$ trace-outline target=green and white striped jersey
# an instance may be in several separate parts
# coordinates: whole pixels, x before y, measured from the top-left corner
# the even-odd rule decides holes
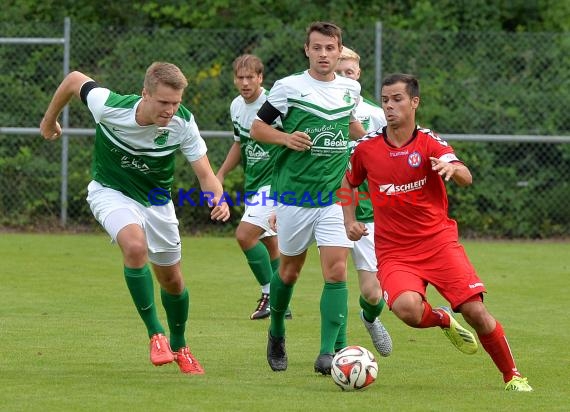
[[[387,125],[385,115],[382,108],[377,104],[370,100],[362,97],[360,102],[356,108],[356,117],[361,123],[363,127],[368,133],[377,130]]]
[[[310,150],[303,152],[295,151],[279,145],[271,186],[278,196],[291,193],[298,199],[309,196],[316,204],[308,202],[296,203],[302,207],[320,207],[316,199],[322,199],[326,202],[331,196],[333,202],[338,200],[336,194],[347,166],[348,158],[349,122],[355,119],[354,110],[360,98],[360,84],[354,80],[340,76],[329,82],[325,82],[314,79],[307,70],[277,81],[271,89],[267,99],[270,104],[281,113],[283,129],[288,133],[299,131],[307,133],[311,138],[313,144]]]
[[[135,119],[136,110],[141,100],[139,95],[120,95],[105,88],[98,87],[91,90],[87,96],[87,104],[97,125],[92,166],[92,178],[105,186],[119,191],[136,201],[146,206],[150,206],[149,193],[154,189],[172,190],[175,164],[175,152],[179,149],[190,162],[200,159],[207,153],[206,145],[200,134],[192,114],[182,105],[166,127],[159,127],[155,125],[143,126],[138,125]]]
[[[275,155],[279,148],[277,145],[261,143],[251,138],[250,133],[251,126],[259,109],[267,99],[268,92],[262,87],[262,92],[258,98],[252,103],[247,103],[241,95],[237,96],[232,102],[230,106],[230,113],[233,125],[234,136],[234,140],[240,143],[241,157],[242,165],[245,175],[244,192],[255,192],[260,188],[271,184]],[[280,128],[281,122],[278,117],[272,126]]]
[[[383,109],[372,101],[365,98],[362,98],[356,109],[356,117],[361,123],[364,129],[369,133],[377,130],[383,127],[387,124]],[[357,220],[361,222],[373,222],[374,218],[373,213],[373,206],[371,200],[361,200],[356,207],[355,212]],[[358,187],[358,191],[366,193],[369,193],[368,182],[366,181]]]

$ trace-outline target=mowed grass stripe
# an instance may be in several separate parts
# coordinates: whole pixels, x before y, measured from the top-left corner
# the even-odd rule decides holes
[[[142,321],[137,316],[123,278],[120,252],[104,235],[0,234],[0,239],[2,266],[0,270],[0,386],[0,411],[103,411],[114,410],[225,411],[345,411],[366,410],[393,411],[503,411],[568,410],[570,395],[565,383],[570,376],[567,347],[570,340],[569,302],[570,244],[561,242],[465,242],[465,247],[489,291],[484,299],[493,314],[502,322],[519,367],[535,390],[532,394],[505,393],[501,377],[482,347],[476,355],[466,356],[454,348],[439,329],[418,330],[407,327],[386,309],[381,318],[394,339],[394,353],[388,358],[378,357],[380,373],[376,383],[361,393],[342,393],[329,378],[316,375],[312,367],[319,349],[319,300],[323,284],[316,248],[312,248],[292,299],[293,320],[287,322],[287,347],[290,361],[288,371],[276,374],[269,369],[265,357],[268,321],[250,321],[248,317],[260,293],[234,238],[183,238],[183,268],[191,295],[191,311],[187,337],[192,350],[207,370],[205,376],[183,376],[175,365],[153,367],[148,360],[148,342]],[[358,317],[358,295],[355,271],[349,261],[350,275],[349,342],[375,350]],[[434,306],[446,303],[430,288],[428,297]],[[159,302],[160,316],[167,325]]]

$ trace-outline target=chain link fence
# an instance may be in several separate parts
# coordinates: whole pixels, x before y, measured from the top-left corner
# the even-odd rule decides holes
[[[441,32],[392,30],[378,25],[344,33],[344,43],[361,54],[363,96],[378,99],[381,77],[392,72],[408,72],[419,76],[423,100],[418,113],[418,122],[448,138],[474,175],[474,185],[466,190],[449,186],[450,212],[458,220],[463,234],[472,237],[527,238],[567,237],[570,232],[570,72],[570,34],[479,32]],[[86,188],[90,175],[93,121],[88,110],[75,100],[69,105],[69,141],[46,142],[39,136],[38,125],[49,102],[65,71],[64,43],[14,43],[17,38],[63,38],[63,25],[0,25],[0,223],[5,229],[54,228],[64,223],[69,230],[99,230],[85,202]],[[176,63],[188,77],[189,83],[183,102],[194,114],[208,144],[210,160],[215,170],[221,165],[232,142],[229,105],[235,94],[231,65],[234,58],[243,53],[256,53],[265,62],[265,86],[269,88],[277,79],[308,67],[303,48],[305,34],[298,31],[267,32],[262,30],[174,30],[71,25],[67,67],[90,75],[103,85],[123,94],[140,93],[145,69],[153,61],[162,60]],[[231,225],[217,225],[209,221],[207,207],[192,207],[187,203],[178,208],[182,232],[232,231],[242,212],[242,206],[234,206]],[[175,188],[186,190],[198,187],[190,168],[180,156],[177,166]],[[244,186],[241,171],[236,170],[226,178],[225,190],[234,194]],[[62,164],[68,165],[62,178]]]

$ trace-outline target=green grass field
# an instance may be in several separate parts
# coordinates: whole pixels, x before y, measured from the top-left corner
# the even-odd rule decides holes
[[[483,350],[470,357],[454,349],[439,329],[417,330],[407,327],[386,309],[381,315],[395,342],[392,357],[379,359],[379,376],[376,383],[363,392],[342,393],[329,378],[317,375],[311,370],[319,349],[319,304],[322,282],[316,249],[312,249],[292,300],[293,320],[288,322],[289,369],[282,374],[270,371],[265,356],[268,321],[250,321],[248,317],[260,292],[233,238],[183,238],[183,267],[191,295],[191,311],[187,334],[192,351],[206,368],[205,376],[184,376],[174,364],[156,368],[149,363],[146,331],[135,310],[123,279],[120,252],[104,235],[1,234],[0,241],[1,268],[0,273],[0,410],[5,411],[304,411],[570,411],[570,394],[567,383],[570,376],[570,322],[568,318],[570,274],[570,243],[492,242],[465,242],[466,249],[489,291],[485,300],[492,313],[503,323],[519,368],[535,389],[532,393],[504,393],[501,376]],[[349,261],[350,275],[349,342],[374,349],[359,319],[356,275]],[[435,306],[444,302],[430,289],[430,300]]]

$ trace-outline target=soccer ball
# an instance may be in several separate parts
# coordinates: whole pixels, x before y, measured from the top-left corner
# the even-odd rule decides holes
[[[336,385],[345,391],[361,390],[371,385],[376,380],[378,371],[378,365],[373,354],[368,350],[360,346],[348,346],[337,352],[332,361],[331,374],[332,378]]]

